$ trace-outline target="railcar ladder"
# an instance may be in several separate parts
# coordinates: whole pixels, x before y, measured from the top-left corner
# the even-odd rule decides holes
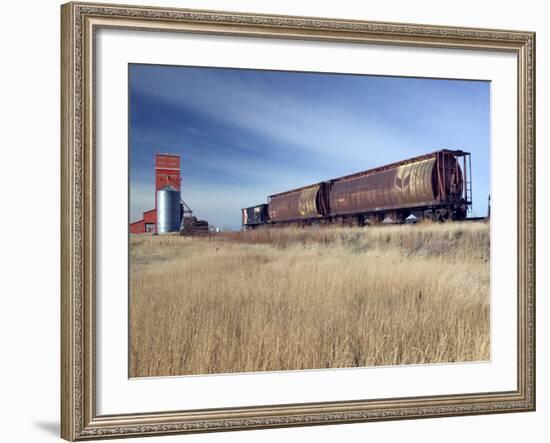
[[[465,177],[465,188],[464,186],[465,193],[465,197],[464,195],[466,201],[469,205],[471,210],[472,200],[472,182],[471,157],[469,153],[464,157]]]
[[[472,201],[472,187],[471,180],[467,180],[466,182],[465,191],[465,198],[467,202],[471,203]]]

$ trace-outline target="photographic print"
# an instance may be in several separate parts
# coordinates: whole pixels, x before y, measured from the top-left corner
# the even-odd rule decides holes
[[[188,375],[490,361],[490,82],[486,81],[156,65],[129,64],[129,243],[130,277],[129,302],[129,377]]]

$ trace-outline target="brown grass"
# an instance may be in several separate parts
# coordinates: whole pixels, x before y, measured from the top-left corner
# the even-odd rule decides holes
[[[413,226],[353,228],[283,229],[217,234],[210,237],[190,238],[175,236],[132,236],[131,243],[130,342],[130,375],[134,377],[347,367],[474,361],[490,359],[489,225],[485,224],[454,224]]]

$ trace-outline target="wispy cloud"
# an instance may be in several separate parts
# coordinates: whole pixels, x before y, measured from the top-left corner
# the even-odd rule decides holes
[[[210,120],[211,125],[222,124],[229,125],[260,137],[276,145],[282,150],[305,150],[316,156],[322,155],[343,161],[365,157],[365,151],[370,149],[369,156],[374,163],[383,160],[379,146],[384,146],[386,151],[393,148],[398,156],[409,141],[395,129],[393,125],[378,115],[375,106],[371,106],[368,91],[356,90],[343,96],[335,89],[322,91],[297,90],[295,86],[284,81],[274,82],[251,81],[225,69],[221,75],[219,71],[191,69],[186,75],[183,83],[180,73],[170,70],[160,73],[147,69],[136,76],[136,92],[153,96],[157,99],[170,105],[198,113]],[[347,87],[351,87],[336,76],[320,76],[323,83],[330,83],[331,78]],[[303,77],[302,84],[308,85],[306,74],[297,74]],[[308,94],[324,93],[324,96]]]

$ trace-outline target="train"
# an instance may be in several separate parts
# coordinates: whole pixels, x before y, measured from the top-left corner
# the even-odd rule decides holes
[[[371,169],[268,196],[267,202],[242,209],[242,229],[255,229],[261,227],[278,226],[335,224],[358,226],[386,223],[396,224],[421,221],[425,219],[436,221],[465,220],[472,203],[471,153],[460,150],[441,149],[437,151]]]

